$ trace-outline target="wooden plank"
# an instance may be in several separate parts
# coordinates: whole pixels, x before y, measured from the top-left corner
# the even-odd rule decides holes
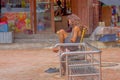
[[[91,28],[89,21],[91,21],[90,16],[93,16],[91,15],[90,15],[89,11],[89,7],[91,3],[90,4],[88,3],[92,0],[75,0],[70,2],[72,2],[72,12],[80,17],[81,21],[80,19],[81,25],[84,25],[88,26],[88,30],[89,32],[87,33],[90,33],[89,29],[89,25]],[[91,12],[92,12],[92,11],[91,10]]]
[[[103,6],[102,9],[102,21],[105,22],[105,26],[110,26],[111,24],[111,20],[112,12],[112,8],[109,6]]]
[[[82,25],[84,25],[88,26],[88,34],[92,33],[92,32],[96,27],[98,24],[99,18],[99,14],[98,3],[99,5],[98,0],[73,0],[71,1],[72,7],[72,13],[77,14],[81,19],[81,21],[80,21]]]

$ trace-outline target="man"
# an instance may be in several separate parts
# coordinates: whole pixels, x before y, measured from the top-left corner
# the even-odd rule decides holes
[[[57,32],[60,43],[79,43],[80,41],[81,36],[81,32],[83,28],[86,28],[86,26],[82,26],[80,22],[80,18],[74,14],[72,14],[67,17],[69,25],[72,27],[72,31],[69,35],[64,29],[62,29],[58,31]],[[59,50],[56,48],[54,48],[53,51],[56,52]]]

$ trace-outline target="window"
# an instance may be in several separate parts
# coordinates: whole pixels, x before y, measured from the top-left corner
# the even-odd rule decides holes
[[[4,22],[7,22],[9,27],[9,31],[22,32],[26,32],[32,30],[32,28],[30,24],[31,23],[30,20],[30,5],[29,0],[1,0],[1,8],[2,6],[1,11],[1,19],[5,17],[6,18],[8,19]]]

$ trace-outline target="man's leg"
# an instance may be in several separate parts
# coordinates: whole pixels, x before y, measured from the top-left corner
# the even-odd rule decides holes
[[[67,36],[67,32],[64,32],[66,31],[62,29],[58,31],[57,32],[60,43],[64,43],[64,41]],[[57,48],[53,48],[53,51],[57,53],[59,49]]]
[[[62,29],[58,31],[57,32],[60,43],[64,43],[65,38],[68,36],[67,32],[64,30]]]

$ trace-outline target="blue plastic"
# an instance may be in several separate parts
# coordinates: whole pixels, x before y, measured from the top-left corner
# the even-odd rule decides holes
[[[37,31],[41,31],[45,29],[43,25],[38,25],[37,29],[39,30]]]
[[[107,34],[105,35],[99,39],[99,41],[104,42],[109,42],[116,41],[116,37],[117,39],[116,34]]]
[[[0,32],[8,32],[8,25],[6,24],[0,24]]]

